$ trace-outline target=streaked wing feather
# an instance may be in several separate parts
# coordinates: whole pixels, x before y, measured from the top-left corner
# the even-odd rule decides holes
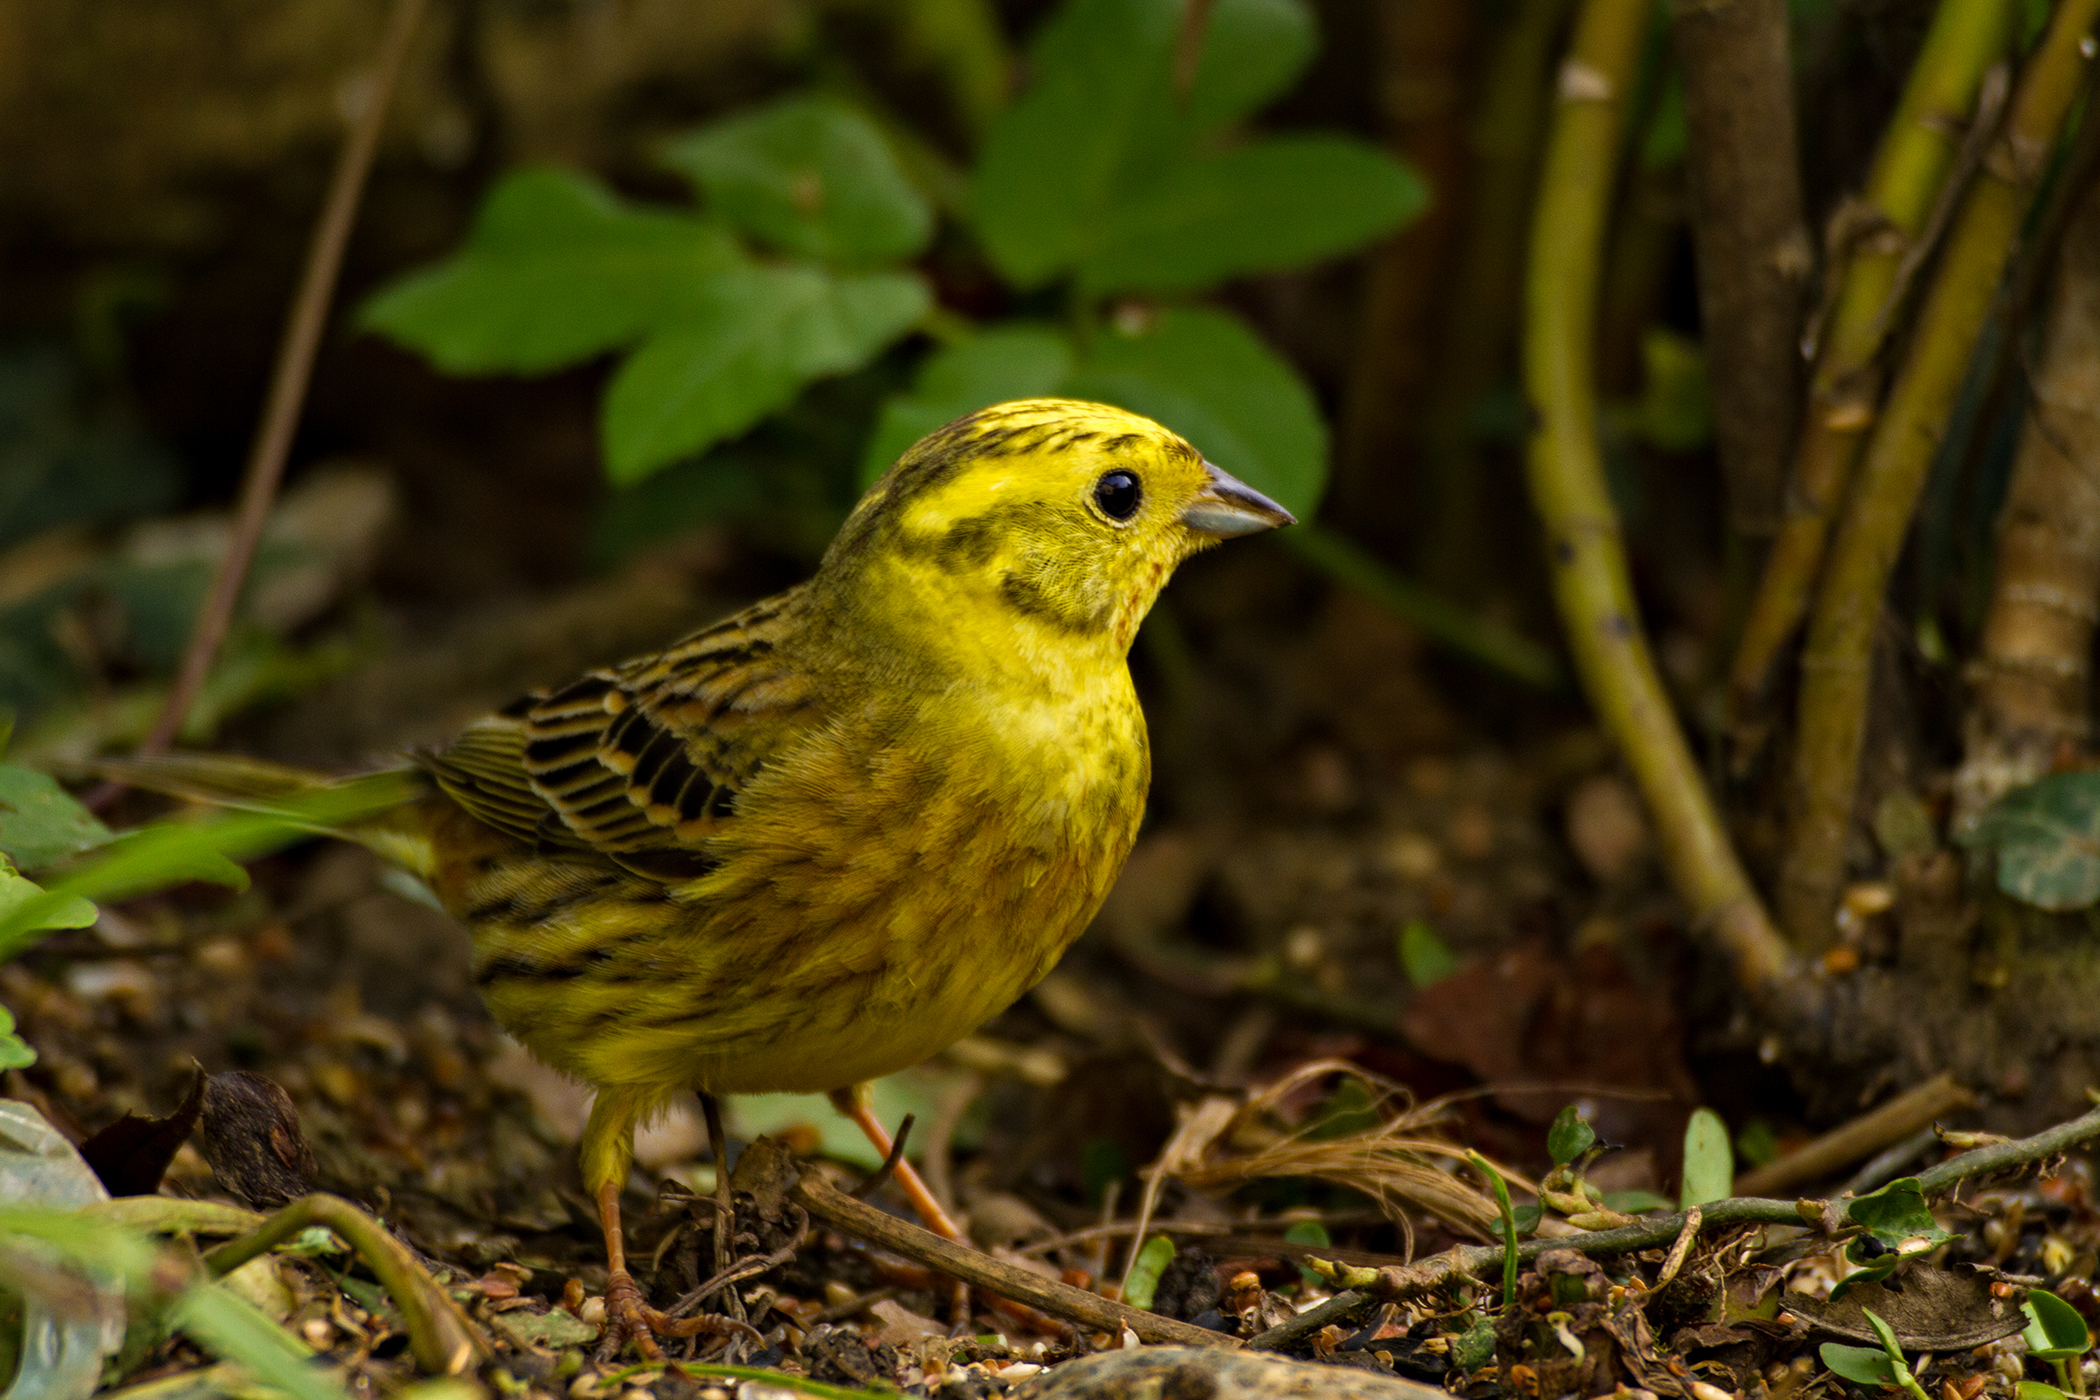
[[[537,835],[544,840],[553,814],[564,833],[642,873],[677,879],[698,872],[692,856],[733,817],[737,796],[785,740],[810,719],[815,688],[783,652],[798,620],[803,590],[795,588],[684,639],[658,655],[591,673],[477,728],[509,727],[511,750],[495,761],[510,765],[501,801],[481,799],[514,821],[517,786],[532,794]]]

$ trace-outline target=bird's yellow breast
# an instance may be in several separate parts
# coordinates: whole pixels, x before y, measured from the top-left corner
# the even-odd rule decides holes
[[[998,687],[961,683],[900,693],[871,689],[772,765],[742,794],[730,829],[709,844],[718,867],[686,885],[665,887],[584,855],[567,861],[447,820],[434,824],[445,859],[439,892],[473,932],[482,991],[498,1021],[548,1062],[600,1084],[635,1085],[665,1096],[699,1087],[715,1093],[828,1090],[903,1068],[938,1052],[1011,1003],[1045,974],[1098,909],[1134,840],[1150,775],[1143,719],[1121,660],[1098,675],[1018,696]]]

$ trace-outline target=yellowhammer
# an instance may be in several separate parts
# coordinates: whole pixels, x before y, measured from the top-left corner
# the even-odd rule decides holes
[[[677,1095],[698,1090],[716,1126],[713,1095],[828,1090],[885,1154],[892,1141],[867,1108],[864,1082],[932,1056],[1004,1009],[1044,975],[1094,915],[1132,848],[1150,779],[1146,732],[1125,660],[1135,632],[1176,564],[1217,540],[1293,523],[1283,508],[1209,464],[1188,443],[1150,420],[1099,404],[1047,399],[1009,403],[966,416],[919,441],[868,491],[810,580],[652,655],[523,698],[413,761],[429,782],[409,808],[359,836],[419,872],[472,935],[477,983],[496,1020],[547,1063],[597,1086],[580,1153],[607,1240],[609,1320],[653,1353],[648,1310],[626,1270],[617,1196],[630,1174],[635,1127]],[[119,766],[126,780],[223,801],[248,802],[306,779],[250,764],[183,755]],[[961,1236],[902,1162],[898,1179],[931,1227]]]

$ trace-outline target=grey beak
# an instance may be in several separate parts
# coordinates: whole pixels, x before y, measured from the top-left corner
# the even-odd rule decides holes
[[[1297,523],[1294,516],[1275,502],[1206,461],[1208,482],[1181,514],[1180,521],[1192,530],[1222,538],[1242,536]]]

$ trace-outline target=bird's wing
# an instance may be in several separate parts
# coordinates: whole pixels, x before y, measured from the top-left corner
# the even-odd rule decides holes
[[[775,752],[815,719],[817,686],[787,655],[806,594],[795,588],[684,639],[658,655],[590,673],[557,690],[533,694],[468,728],[449,747],[421,758],[442,788],[478,819],[527,841],[594,850],[641,874],[684,879],[707,869],[703,844],[733,818],[738,795]]]

